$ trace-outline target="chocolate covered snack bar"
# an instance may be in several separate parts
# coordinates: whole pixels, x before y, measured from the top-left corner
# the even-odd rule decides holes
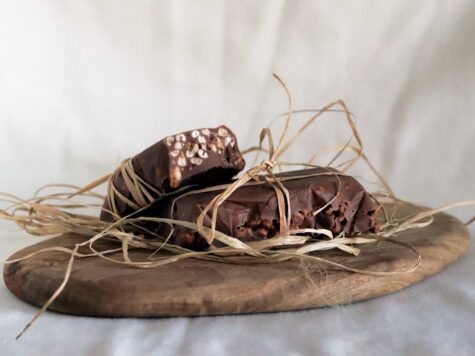
[[[230,129],[224,126],[220,126],[216,128],[205,128],[183,132],[175,135],[168,136],[132,158],[132,163],[135,173],[156,191],[148,190],[154,199],[159,199],[164,195],[168,194],[184,186],[197,184],[207,186],[227,182],[244,168],[245,162],[239,150],[236,137]],[[123,175],[117,170],[112,178],[113,184],[124,197],[139,205],[127,187]],[[127,204],[122,199],[115,197],[114,201],[116,206],[117,214],[122,217],[134,212],[135,208]],[[110,210],[110,195],[105,201],[100,219],[107,221],[113,220],[112,215],[105,210]]]
[[[361,185],[353,178],[330,168],[314,168],[303,170],[277,174],[290,194],[291,222],[291,229],[309,228],[328,229],[336,235],[342,232],[348,235],[367,232],[376,232],[377,228],[375,220],[377,206]],[[272,237],[279,233],[279,214],[275,190],[268,184],[242,186],[236,191],[219,207],[217,219],[217,230],[244,241],[260,240]],[[207,205],[220,191],[187,195],[177,198],[171,212],[172,200],[168,200],[166,212],[158,213],[175,219],[196,222],[199,215]],[[188,229],[176,227],[173,236],[174,243],[192,249],[202,249],[208,246],[207,242],[198,233]],[[205,220],[205,225],[210,227],[210,211]],[[331,202],[324,210],[315,215],[314,213],[324,206]],[[162,227],[162,233],[166,235],[168,227]]]

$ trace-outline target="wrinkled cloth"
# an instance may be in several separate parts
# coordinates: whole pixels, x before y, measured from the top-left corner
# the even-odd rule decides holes
[[[272,77],[272,71],[280,74],[291,92],[295,109],[315,109],[341,97],[355,114],[368,155],[401,198],[429,206],[438,206],[459,200],[475,198],[475,40],[475,2],[465,0],[378,1],[125,1],[0,1],[0,190],[28,198],[38,186],[53,182],[67,182],[82,186],[112,171],[122,159],[129,157],[167,135],[196,127],[227,125],[237,133],[241,149],[256,143],[259,129],[288,109],[284,91]],[[0,354],[65,355],[97,354],[106,355],[179,354],[234,355],[261,354],[400,355],[469,355],[475,353],[475,254],[472,249],[460,262],[428,280],[397,293],[354,305],[296,312],[238,316],[152,319],[115,319],[76,317],[47,312],[19,342],[13,340],[37,309],[15,298],[4,286],[0,286]],[[303,161],[321,148],[345,142],[350,133],[340,113],[330,113],[316,123],[288,153],[285,160]],[[0,224],[2,261],[15,251],[35,241],[10,224]],[[362,164],[351,173],[375,181]],[[468,220],[474,209],[453,210],[462,220]],[[326,164],[330,158],[323,155],[318,162]],[[369,190],[380,188],[364,181]],[[295,123],[302,123],[303,116],[297,114]]]

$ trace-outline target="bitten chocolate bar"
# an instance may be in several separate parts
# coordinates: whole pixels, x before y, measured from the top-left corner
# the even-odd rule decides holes
[[[275,175],[283,179],[282,183],[290,192],[291,229],[309,228],[328,229],[336,235],[342,232],[348,235],[359,233],[377,231],[376,218],[376,205],[362,186],[353,178],[342,174],[335,170],[328,168],[315,168],[284,173]],[[268,184],[242,186],[236,191],[219,207],[217,219],[217,230],[244,241],[260,240],[272,237],[279,233],[279,214],[275,190]],[[207,205],[221,191],[192,194],[176,198],[173,211],[171,211],[171,199],[168,203],[167,212],[158,213],[172,218],[187,221],[196,222],[199,215]],[[173,236],[174,243],[192,249],[202,249],[209,245],[204,238],[196,232],[185,228],[176,227]],[[210,227],[210,211],[204,221],[206,226]],[[315,213],[330,202],[329,206],[319,213]],[[162,227],[162,234],[167,233],[167,227]]]
[[[205,186],[219,184],[228,181],[245,167],[245,162],[239,150],[236,137],[230,129],[224,126],[220,126],[214,129],[206,128],[188,131],[167,137],[158,142],[132,158],[132,163],[135,173],[148,184],[154,188],[157,192],[149,191],[155,199],[159,199],[163,196],[187,185],[198,185]],[[139,205],[127,187],[122,173],[117,170],[112,179],[114,186],[124,197]],[[124,216],[133,213],[135,209],[116,196],[114,200],[118,216]],[[113,220],[111,214],[103,209],[100,219],[107,221]],[[103,208],[110,211],[110,195],[105,201]]]

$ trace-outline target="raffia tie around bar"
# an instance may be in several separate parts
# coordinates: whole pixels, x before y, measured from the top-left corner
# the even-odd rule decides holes
[[[120,166],[108,180],[107,197],[109,205],[114,216],[119,217],[116,204],[116,198],[117,198],[136,211],[138,211],[149,206],[155,201],[156,197],[162,195],[159,191],[136,174],[132,163],[132,159],[129,158],[121,162]],[[134,200],[131,200],[124,196],[117,188],[114,183],[114,176],[121,174],[121,175],[129,192],[130,192]]]

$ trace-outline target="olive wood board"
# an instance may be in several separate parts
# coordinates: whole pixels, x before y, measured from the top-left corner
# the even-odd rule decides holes
[[[469,249],[470,237],[468,230],[459,220],[445,213],[434,214],[433,224],[423,228],[409,230],[398,234],[395,239],[413,245],[422,256],[422,263],[415,272],[380,276],[361,274],[334,269],[324,265],[305,274],[299,261],[294,261],[266,264],[239,265],[192,259],[183,260],[152,269],[141,269],[113,263],[96,257],[76,258],[70,278],[63,292],[48,309],[69,314],[95,316],[130,317],[190,316],[253,313],[307,309],[361,301],[395,292],[435,274],[460,258]],[[62,282],[69,254],[54,251],[39,254],[29,259],[4,265],[4,280],[11,292],[21,299],[36,306],[42,306]],[[336,250],[319,252],[314,255],[356,268],[375,271],[398,271],[410,268],[418,261],[415,253],[406,247],[384,241],[360,246],[362,254],[355,256]],[[75,243],[85,240],[84,235],[66,234],[28,247],[12,255],[9,259],[15,259],[45,247],[60,246],[73,248]],[[395,209],[397,217],[412,214],[421,209],[409,204],[401,204]],[[151,251],[135,249],[128,252],[131,260],[146,260]],[[105,249],[119,246],[111,242],[101,243],[100,247]],[[114,257],[120,259],[122,254],[118,251]],[[395,206],[386,206],[390,210]]]

